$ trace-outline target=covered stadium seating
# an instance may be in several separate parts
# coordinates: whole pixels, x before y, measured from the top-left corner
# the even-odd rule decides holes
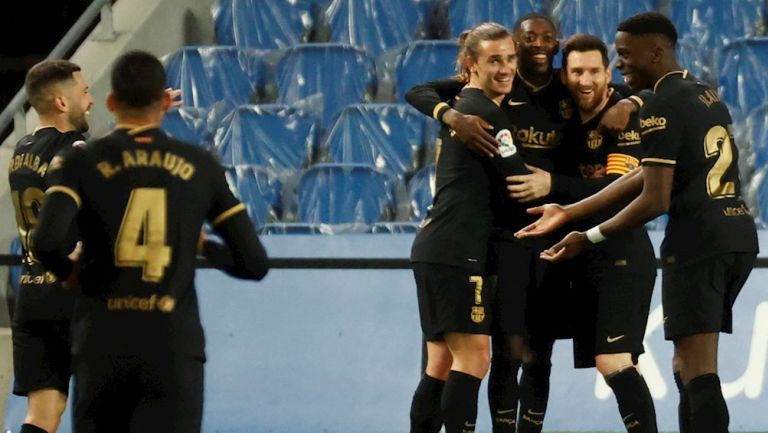
[[[316,138],[316,118],[298,109],[282,105],[267,105],[244,105],[237,108],[222,124],[215,137],[215,146],[224,164],[245,164],[258,165],[271,169],[274,173],[287,172],[297,172],[308,163]]]
[[[406,105],[392,104],[354,104],[346,107],[340,112],[333,125],[328,131],[320,149],[321,161],[340,163],[357,163],[371,165],[381,172],[403,178],[417,169],[423,149],[426,117]]]
[[[421,221],[426,217],[429,207],[432,203],[435,191],[435,185],[436,167],[434,164],[430,164],[417,172],[413,177],[409,183],[408,189],[411,212],[410,217],[410,221]]]
[[[432,40],[428,41],[414,41],[401,50],[395,61],[395,82],[397,98],[401,103],[405,102],[404,96],[410,88],[417,84],[432,80],[449,77],[456,74],[456,60],[458,53],[458,46],[455,40]]]
[[[599,37],[609,45],[613,45],[618,24],[624,19],[639,12],[654,10],[656,6],[654,0],[598,0],[588,1],[558,0],[553,8],[552,15],[559,21],[561,36],[566,37],[579,32],[592,34]]]
[[[754,153],[754,166],[760,168],[768,166],[768,104],[764,104],[753,110],[746,119],[744,131],[745,146],[751,149]]]
[[[329,229],[336,232],[343,231],[364,232],[369,230],[371,225],[377,222],[388,221],[393,218],[395,207],[394,189],[392,179],[378,172],[371,166],[359,164],[317,164],[306,171],[300,179],[298,191],[298,214],[299,222],[335,226]]]
[[[288,49],[277,65],[278,103],[294,105],[311,110],[317,114],[323,125],[328,125],[334,114],[344,106],[352,103],[363,102],[366,98],[370,99],[374,93],[377,85],[376,70],[373,60],[364,52],[348,45],[328,43],[301,44]]]
[[[206,109],[193,107],[177,107],[167,112],[164,117],[162,122],[161,127],[168,135],[182,141],[202,147],[210,150],[213,146],[212,133],[209,131],[207,119],[208,112]]]
[[[720,97],[728,104],[736,121],[743,120],[754,109],[765,103],[768,97],[768,83],[765,79],[765,73],[768,69],[768,37],[756,37],[750,38],[738,39],[726,45],[718,54],[719,62],[718,77]]]
[[[220,0],[213,6],[213,15],[217,41],[220,45],[234,45],[247,48],[281,49],[306,41],[306,35],[312,24],[312,19],[308,2],[299,2],[288,0],[271,0],[267,2],[260,0]]]
[[[389,50],[407,43],[416,38],[422,20],[420,14],[421,10],[416,5],[413,0],[333,0],[325,11],[324,19],[329,29],[331,41],[346,44],[363,49],[370,55],[376,57]]]
[[[736,0],[732,1],[712,0],[670,0],[669,5],[671,18],[681,38],[689,37],[698,43],[699,48],[704,50],[720,46],[739,37],[757,34],[758,28],[763,18],[763,0]]]
[[[267,172],[265,168],[255,165],[238,165],[226,167],[226,177],[232,191],[245,205],[251,219],[257,229],[262,229],[267,222],[278,221],[282,217],[281,183]]]
[[[268,68],[264,59],[265,51],[241,49],[234,47],[217,46],[215,47],[187,47],[169,55],[165,61],[167,86],[182,90],[182,98],[184,106],[210,107],[219,101],[225,100],[236,105],[257,102],[265,96],[267,84],[270,80]]]
[[[481,23],[491,21],[501,24],[509,28],[513,27],[517,19],[531,12],[543,12],[546,2],[534,0],[518,0],[514,1],[504,0],[448,0],[448,14],[451,31],[451,36],[455,38],[459,36],[463,30],[471,28]]]

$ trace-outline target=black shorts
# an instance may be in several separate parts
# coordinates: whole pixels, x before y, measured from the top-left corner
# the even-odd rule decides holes
[[[428,263],[413,263],[413,267],[416,283],[422,331],[427,341],[441,341],[446,333],[453,332],[490,335],[491,319],[491,285],[484,276],[476,274],[468,270],[448,265]]]
[[[721,332],[732,333],[732,306],[746,281],[755,263],[757,253],[728,253],[688,264],[678,266],[664,265],[662,283],[662,302],[664,314],[664,322],[665,338],[669,341],[696,334]]]
[[[527,292],[525,315],[527,334],[530,338],[540,341],[552,341],[558,339],[570,339],[573,335],[573,324],[575,312],[573,306],[577,299],[577,295],[572,288],[572,278],[574,271],[573,261],[566,261],[562,263],[555,264],[539,259],[536,252],[536,281]]]
[[[581,294],[578,306],[579,316],[575,321],[574,340],[574,367],[579,368],[590,368],[595,366],[595,356],[602,354],[631,353],[635,361],[644,351],[643,343],[656,276],[655,258],[651,249],[646,256],[638,255],[620,261],[602,258],[595,260],[587,256],[583,258],[584,274],[576,280],[574,290]]]
[[[14,381],[13,394],[26,397],[30,392],[43,389],[55,389],[67,395],[69,391],[69,381],[71,373],[70,334],[70,322],[66,320],[59,321],[32,320],[12,322],[13,359],[14,363]]]
[[[155,359],[130,355],[116,355],[102,354],[76,355],[73,359],[75,382],[73,410],[73,432],[86,433],[199,433],[201,428],[203,401],[203,359],[178,356],[168,353]]]
[[[488,263],[495,265],[489,268],[488,275],[496,274],[496,281],[492,305],[493,317],[491,332],[493,336],[510,335],[526,335],[525,307],[527,294],[532,288],[535,283],[535,263],[538,258],[529,244],[524,242],[498,240],[489,243]]]

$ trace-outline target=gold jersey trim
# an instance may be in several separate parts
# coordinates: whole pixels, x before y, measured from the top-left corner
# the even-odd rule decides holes
[[[633,95],[628,98],[629,99],[635,102],[638,106],[638,107],[642,107],[644,103],[642,99],[642,98],[639,97],[635,95]]]
[[[225,211],[215,218],[212,222],[214,226],[218,225],[229,218],[233,215],[241,211],[246,210],[244,203],[240,203]]]
[[[159,128],[161,124],[157,123],[152,123],[144,125],[122,124],[117,124],[115,129],[126,129],[129,135],[134,135],[143,132],[147,130]]]
[[[642,161],[643,164],[648,163],[658,163],[668,165],[676,165],[676,161],[674,160],[665,159],[659,158],[643,158]]]
[[[676,74],[681,74],[683,75],[683,79],[687,78],[688,72],[688,70],[677,70],[675,71],[671,71],[660,77],[654,85],[653,89],[654,93],[656,92],[657,88],[662,81],[667,77]]]
[[[444,102],[440,102],[435,106],[433,110],[432,117],[438,121],[442,120],[438,118],[438,115],[441,109],[445,107],[450,108],[448,104]]]
[[[72,198],[75,202],[78,208],[80,208],[82,203],[80,196],[77,192],[70,188],[65,186],[58,185],[50,187],[46,191],[46,195],[55,192],[61,192],[66,194]]]

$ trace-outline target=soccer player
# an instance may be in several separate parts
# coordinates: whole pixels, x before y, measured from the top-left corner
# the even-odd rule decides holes
[[[266,254],[241,203],[229,191],[222,167],[208,152],[168,137],[157,128],[172,98],[164,91],[165,75],[161,62],[147,52],[135,51],[119,56],[111,72],[111,91],[106,104],[116,117],[116,129],[105,137],[65,151],[52,160],[47,176],[50,183],[32,239],[32,252],[69,287],[80,287],[73,314],[72,331],[73,372],[75,377],[74,430],[78,432],[199,432],[202,412],[204,344],[194,285],[195,259],[203,222],[207,220],[226,242],[226,246],[205,240],[201,249],[215,264],[236,277],[261,280],[269,269]],[[63,255],[64,234],[75,221],[82,237],[82,257],[76,264]]]
[[[567,316],[568,302],[551,303],[551,298],[566,299],[551,293],[564,293],[568,284],[568,273],[557,267],[543,267],[537,260],[538,254],[545,246],[545,242],[516,242],[510,234],[532,221],[513,204],[506,206],[506,214],[495,221],[495,231],[492,246],[499,258],[496,305],[501,309],[494,316],[493,360],[489,377],[489,399],[494,433],[536,433],[541,431],[548,398],[551,350],[556,338],[567,336],[567,321],[550,318]],[[570,164],[560,151],[564,128],[573,113],[572,99],[552,65],[552,61],[559,48],[557,27],[551,18],[540,14],[529,14],[519,19],[514,27],[514,35],[519,48],[519,67],[516,80],[502,107],[512,124],[513,137],[525,161],[530,164],[532,173],[514,177],[519,189],[514,198],[523,202],[530,202],[548,195],[551,187],[549,172],[561,170],[561,164]],[[462,87],[456,79],[445,79],[413,87],[406,95],[408,102],[424,114],[431,115],[449,126],[468,148],[481,155],[494,155],[497,151],[495,138],[483,130],[489,123],[444,102],[453,99]],[[528,350],[524,349],[523,336],[529,337]],[[523,371],[519,387],[517,376],[522,363]],[[518,417],[518,396],[520,396],[520,413]]]
[[[647,385],[635,366],[638,356],[644,352],[643,341],[656,274],[656,263],[653,248],[645,228],[638,226],[596,245],[582,256],[575,267],[583,271],[574,275],[574,289],[581,299],[574,338],[574,356],[577,368],[596,367],[614,392],[627,432],[657,432],[654,405]],[[566,149],[572,150],[572,159],[577,162],[581,180],[552,174],[557,179],[551,196],[569,202],[577,201],[599,190],[637,167],[642,154],[637,114],[632,116],[628,126],[618,134],[598,131],[600,117],[623,97],[609,87],[610,75],[607,47],[601,40],[591,35],[576,34],[563,44],[562,79],[572,94],[578,110],[578,116],[566,129]],[[615,207],[589,220],[598,222],[616,213],[620,208]]]
[[[673,370],[680,394],[679,414],[681,433],[728,432],[729,417],[717,372],[717,352],[719,332],[732,333],[732,306],[753,267],[758,249],[756,231],[752,217],[741,197],[737,148],[733,139],[730,113],[713,89],[680,68],[675,57],[676,29],[669,19],[659,13],[649,12],[632,16],[619,25],[616,39],[617,67],[633,89],[653,88],[655,93],[640,110],[641,138],[644,154],[640,167],[594,195],[570,206],[547,205],[531,210],[542,215],[538,221],[521,231],[520,236],[542,234],[567,221],[582,218],[617,202],[629,203],[620,213],[584,232],[573,232],[541,255],[546,259],[556,261],[574,256],[587,245],[598,243],[667,212],[669,220],[661,250],[663,274],[662,281],[665,337],[674,343]]]
[[[528,173],[513,143],[508,118],[499,106],[511,90],[517,62],[517,55],[512,35],[501,24],[484,23],[463,34],[460,40],[461,48],[458,61],[461,69],[460,80],[465,83],[457,108],[481,117],[494,126],[494,134],[502,144],[500,156],[492,159],[472,153],[453,136],[447,136],[437,162],[436,192],[431,209],[414,241],[411,255],[417,287],[422,330],[427,340],[427,369],[414,395],[411,413],[412,431],[437,433],[443,423],[447,433],[473,432],[477,414],[477,396],[481,381],[488,371],[490,359],[491,290],[486,269],[486,251],[491,230],[495,203],[503,198],[504,174]]]
[[[71,371],[69,325],[74,299],[71,292],[63,290],[58,279],[33,258],[29,248],[31,233],[37,221],[39,208],[48,185],[45,176],[52,158],[61,150],[85,143],[83,135],[88,129],[88,116],[93,100],[78,65],[64,60],[49,60],[37,64],[28,71],[25,86],[30,102],[39,117],[39,126],[33,134],[24,137],[16,145],[9,169],[9,183],[23,252],[22,271],[12,325],[14,365],[14,395],[27,396],[28,410],[21,433],[54,433],[57,429],[67,401]],[[65,251],[73,252],[77,241],[77,232],[72,232],[66,238]]]

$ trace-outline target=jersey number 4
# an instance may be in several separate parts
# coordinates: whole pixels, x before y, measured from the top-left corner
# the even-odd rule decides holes
[[[734,197],[736,194],[736,185],[734,181],[723,182],[723,178],[734,161],[733,147],[729,131],[722,126],[718,125],[713,127],[707,132],[704,142],[705,154],[708,159],[717,155],[717,159],[707,175],[707,191],[709,196],[714,199],[719,199],[729,197]]]
[[[171,249],[166,243],[167,214],[166,195],[166,190],[161,188],[137,188],[132,191],[127,204],[117,238],[115,255],[116,265],[122,267],[143,267],[142,280],[152,282],[159,282],[163,278],[166,267],[171,264]]]

